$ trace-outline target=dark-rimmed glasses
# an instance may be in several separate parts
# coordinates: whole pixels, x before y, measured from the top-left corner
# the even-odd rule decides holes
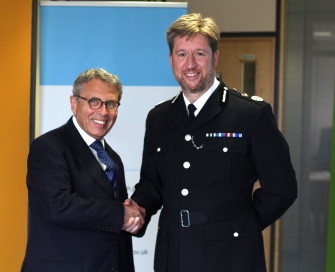
[[[120,104],[118,101],[110,100],[104,102],[100,99],[99,98],[95,98],[87,99],[78,95],[75,96],[77,97],[87,101],[89,105],[90,108],[94,110],[97,110],[101,108],[104,103],[105,105],[107,110],[112,111],[116,111]]]

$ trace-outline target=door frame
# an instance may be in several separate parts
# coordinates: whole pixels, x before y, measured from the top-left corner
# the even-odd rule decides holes
[[[229,33],[221,32],[221,38],[228,37],[239,37],[243,38],[250,37],[273,37],[275,40],[274,73],[274,83],[273,106],[273,111],[278,123],[279,130],[282,130],[283,124],[282,116],[283,98],[283,80],[284,58],[284,46],[285,24],[285,11],[286,1],[278,0],[276,2],[276,30],[273,32],[247,32]],[[281,234],[280,219],[270,226],[270,239],[269,260],[267,265],[269,272],[280,272],[280,248]]]

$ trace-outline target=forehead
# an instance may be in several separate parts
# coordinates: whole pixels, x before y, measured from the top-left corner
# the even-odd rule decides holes
[[[202,34],[194,34],[196,35],[182,36],[177,36],[175,40],[174,47],[175,50],[181,50],[185,48],[185,49],[190,47],[195,48],[202,49],[206,49],[210,48],[209,42],[207,37]]]
[[[117,93],[117,89],[116,87],[105,82],[100,79],[93,78],[95,79],[92,79],[88,82],[84,84],[83,85],[81,94],[82,93],[95,95],[93,94],[112,94]]]

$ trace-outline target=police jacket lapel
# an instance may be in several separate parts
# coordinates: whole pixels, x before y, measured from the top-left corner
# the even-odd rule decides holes
[[[197,116],[192,123],[190,130],[196,129],[207,123],[213,118],[217,116],[221,112],[224,105],[223,97],[223,93],[225,85],[221,83],[209,98]]]
[[[186,106],[182,95],[182,92],[180,92],[180,94],[175,98],[171,101],[170,117],[177,126],[184,130],[189,124],[188,118],[188,114],[186,110]]]

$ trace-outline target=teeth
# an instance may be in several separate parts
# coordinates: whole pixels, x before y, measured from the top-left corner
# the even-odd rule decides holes
[[[106,123],[106,121],[93,120],[94,122],[102,125]]]
[[[189,73],[185,75],[190,76],[194,76],[198,74],[195,73],[191,73],[193,74]]]

